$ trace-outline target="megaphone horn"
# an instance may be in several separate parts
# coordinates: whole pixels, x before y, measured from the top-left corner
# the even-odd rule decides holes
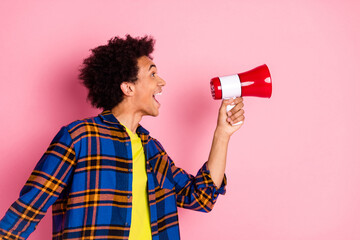
[[[270,72],[266,64],[260,66],[246,72],[240,73],[233,75],[212,78],[210,82],[212,97],[215,99],[226,99],[238,97],[253,96],[255,97],[270,98],[272,94],[272,81],[271,77]]]

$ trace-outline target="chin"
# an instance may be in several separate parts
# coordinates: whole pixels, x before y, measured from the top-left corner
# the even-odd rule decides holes
[[[153,112],[149,112],[145,115],[149,116],[156,117],[159,115],[159,111],[154,111]]]
[[[152,113],[152,116],[157,117],[159,114],[159,108],[155,108]]]

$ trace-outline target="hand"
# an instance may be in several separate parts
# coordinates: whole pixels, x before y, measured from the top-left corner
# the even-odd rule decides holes
[[[239,97],[234,99],[223,100],[219,112],[217,124],[217,130],[223,134],[225,134],[229,136],[229,137],[235,132],[240,129],[244,122],[245,116],[244,118],[243,102],[243,98]],[[226,106],[229,105],[235,105],[230,111],[226,112]],[[231,125],[239,122],[242,121],[242,123],[238,125]]]

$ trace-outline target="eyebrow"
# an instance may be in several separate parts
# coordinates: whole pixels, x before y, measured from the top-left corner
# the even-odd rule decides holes
[[[151,68],[154,67],[156,68],[156,66],[157,65],[153,64],[151,66],[150,64],[149,70],[149,72]]]

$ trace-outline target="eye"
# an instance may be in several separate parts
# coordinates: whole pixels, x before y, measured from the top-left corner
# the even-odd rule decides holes
[[[153,77],[155,77],[156,72],[155,74],[155,72],[150,75]]]

